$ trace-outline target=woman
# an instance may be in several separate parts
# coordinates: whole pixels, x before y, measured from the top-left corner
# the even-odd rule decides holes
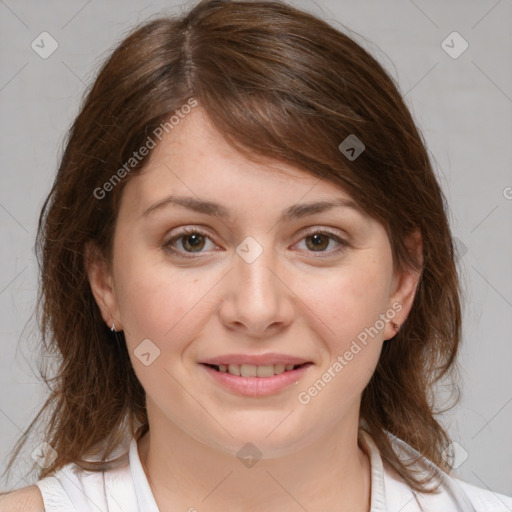
[[[50,410],[36,485],[5,496],[0,506],[30,510],[216,511],[221,510],[458,511],[511,510],[512,499],[466,483],[450,474],[450,440],[435,417],[433,386],[455,369],[461,323],[458,282],[444,200],[419,133],[392,79],[364,49],[323,21],[281,2],[202,1],[182,17],[159,19],[142,25],[121,43],[102,68],[72,128],[55,182],[41,215],[37,243],[41,260],[41,320],[45,342],[61,358],[50,397],[31,426]]]

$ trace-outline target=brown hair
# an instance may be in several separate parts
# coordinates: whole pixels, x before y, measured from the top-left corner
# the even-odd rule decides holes
[[[92,241],[109,260],[120,195],[127,180],[142,168],[148,157],[141,158],[127,170],[126,163],[168,117],[193,97],[231,145],[251,159],[263,156],[285,162],[344,188],[370,216],[382,223],[388,232],[396,268],[414,268],[422,273],[410,316],[394,339],[385,343],[375,372],[363,393],[360,413],[385,462],[397,471],[413,489],[431,492],[393,449],[388,432],[404,440],[444,470],[450,469],[442,454],[450,440],[435,417],[434,386],[444,377],[453,375],[460,335],[460,293],[444,196],[437,182],[422,138],[393,80],[368,52],[346,35],[312,15],[278,1],[203,0],[182,16],[157,18],[138,27],[113,51],[94,82],[70,131],[56,179],[40,214],[37,244],[41,278],[38,309],[45,353],[58,357],[58,369],[50,379],[41,367],[41,373],[51,392],[27,432],[48,413],[44,438],[59,454],[53,464],[39,471],[39,479],[72,461],[89,469],[84,456],[96,453],[105,461],[128,432],[138,438],[148,430],[144,391],[133,370],[122,333],[112,333],[102,319],[87,278],[84,249]],[[354,135],[366,145],[363,154],[351,161],[337,147],[348,135]],[[403,240],[417,228],[423,241],[423,265],[411,258]],[[119,183],[100,198],[97,193],[117,173]],[[9,463],[9,469],[27,437],[22,436]]]

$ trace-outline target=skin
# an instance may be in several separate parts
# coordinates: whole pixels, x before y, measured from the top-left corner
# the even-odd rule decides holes
[[[402,306],[392,321],[401,326],[410,311],[419,276],[411,270],[396,271],[393,264],[390,242],[383,226],[362,212],[346,207],[277,223],[281,211],[296,203],[351,197],[337,186],[277,161],[250,161],[227,144],[199,106],[175,127],[154,150],[145,169],[130,180],[124,189],[115,231],[112,262],[92,257],[88,267],[91,287],[106,323],[124,331],[133,367],[146,393],[150,432],[139,441],[139,454],[160,510],[245,511],[309,510],[367,511],[370,506],[370,463],[357,441],[361,395],[375,369],[384,342],[397,334],[390,321],[306,406],[298,402],[298,393],[307,390],[351,345],[352,341],[397,302]],[[213,380],[198,361],[228,353],[263,354],[273,352],[301,357],[313,363],[298,381],[269,397],[245,397],[227,390]],[[231,221],[167,204],[144,217],[143,212],[170,194],[188,196],[218,202],[233,212]],[[164,245],[187,225],[207,232],[195,252],[188,236],[173,240],[173,247],[183,256],[173,255]],[[248,264],[235,250],[248,235],[254,238],[264,251],[254,262]],[[133,352],[145,338],[159,348],[161,354],[146,367]],[[257,446],[263,457],[249,469],[235,455],[247,441]],[[310,236],[326,227],[350,244],[344,247],[331,238],[323,239],[318,250]],[[406,241],[410,250],[420,257],[421,242],[417,235]]]

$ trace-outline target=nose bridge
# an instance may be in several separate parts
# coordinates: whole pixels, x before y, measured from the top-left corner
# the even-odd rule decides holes
[[[274,272],[275,262],[275,252],[271,246],[269,248],[268,237],[265,246],[259,242],[252,236],[247,236],[239,245],[236,250],[238,257],[235,267],[236,280],[241,280],[237,284],[237,292],[243,292],[243,294],[247,294],[257,301],[265,299],[267,305],[273,305],[269,303],[275,299],[275,295],[277,291]]]
[[[286,287],[277,276],[281,267],[277,262],[276,254],[272,246],[267,246],[271,237],[266,237],[267,243],[261,243],[252,236],[248,236],[236,248],[237,256],[231,276],[231,289],[233,302],[229,309],[233,314],[229,321],[244,325],[251,331],[263,331],[272,324],[283,324],[289,321],[292,308],[286,304],[289,300],[286,295]]]

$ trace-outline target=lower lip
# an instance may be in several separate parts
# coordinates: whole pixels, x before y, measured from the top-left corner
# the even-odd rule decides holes
[[[300,367],[271,377],[243,377],[224,372],[218,371],[206,365],[200,365],[210,374],[215,381],[234,392],[246,396],[268,396],[276,393],[298,381],[312,364],[308,364]]]

